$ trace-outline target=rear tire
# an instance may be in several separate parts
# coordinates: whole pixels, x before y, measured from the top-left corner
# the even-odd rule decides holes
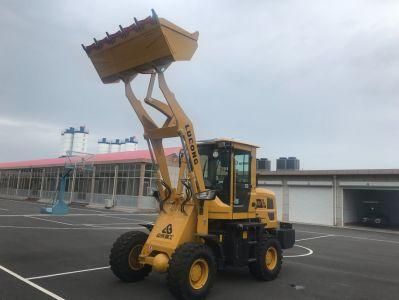
[[[249,268],[250,272],[255,278],[259,280],[266,281],[274,280],[278,275],[281,269],[282,263],[282,253],[281,246],[278,240],[274,238],[265,238],[259,242],[256,253],[256,261],[249,264]]]
[[[167,283],[171,293],[179,299],[204,299],[209,292],[213,284],[215,278],[216,270],[214,255],[208,246],[194,243],[186,243],[177,248],[169,261],[169,265],[167,279]]]
[[[120,236],[113,245],[109,260],[112,272],[121,280],[125,282],[135,282],[143,279],[150,273],[152,269],[150,265],[143,265],[138,262],[138,257],[149,235],[140,231],[131,231]]]

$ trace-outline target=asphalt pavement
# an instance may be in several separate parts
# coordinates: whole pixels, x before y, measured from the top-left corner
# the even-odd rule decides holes
[[[167,289],[165,275],[153,273],[143,281],[135,283],[121,283],[110,271],[108,265],[108,256],[112,244],[118,236],[127,231],[142,228],[137,224],[154,220],[157,215],[114,212],[108,210],[74,207],[68,216],[56,216],[40,215],[40,203],[6,199],[0,199],[0,300],[27,299],[31,300],[38,299],[173,299]],[[297,242],[295,247],[284,252],[283,266],[279,277],[271,282],[260,282],[253,279],[246,268],[229,268],[219,274],[208,299],[399,299],[399,234],[395,233],[305,225],[295,225]]]

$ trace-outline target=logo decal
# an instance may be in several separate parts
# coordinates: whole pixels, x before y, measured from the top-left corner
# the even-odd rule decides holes
[[[162,233],[171,234],[173,230],[172,229],[172,224],[170,224],[166,226],[162,231]]]
[[[197,165],[199,163],[197,151],[195,144],[194,146],[194,141],[192,132],[189,124],[185,126],[187,136],[188,138],[189,145],[188,146],[191,153],[192,158],[194,163],[194,165]]]
[[[173,236],[173,231],[172,224],[168,224],[161,232],[162,233],[158,233],[157,236],[158,238],[162,238],[172,240]]]

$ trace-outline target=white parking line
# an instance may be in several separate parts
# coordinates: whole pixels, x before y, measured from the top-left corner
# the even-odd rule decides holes
[[[295,229],[296,232],[306,233],[317,234],[325,235],[326,233],[321,232],[307,231],[301,230],[297,230]]]
[[[0,210],[6,211],[10,211],[8,209],[0,208]]]
[[[58,221],[50,220],[38,217],[28,216],[25,218],[28,218],[44,221],[55,223],[61,224],[69,226],[73,226],[76,224],[67,223]]]
[[[61,215],[61,217],[72,217],[91,216],[131,216],[142,215],[142,214],[122,213],[116,213],[100,214],[96,213],[90,214],[76,214],[70,213],[72,214]],[[5,215],[0,215],[0,217],[28,217],[32,216],[43,217],[43,216],[50,217],[60,217],[60,215],[44,214],[3,214]],[[155,214],[154,214],[155,217],[157,215]],[[148,215],[148,216],[152,216],[152,215]]]
[[[312,255],[314,253],[312,249],[299,245],[294,245],[294,246],[302,248],[308,251],[308,252],[304,254],[292,255],[285,255],[282,257],[286,258],[290,258],[301,257]]]
[[[27,278],[29,280],[34,280],[46,278],[55,277],[60,276],[73,274],[87,272],[95,271],[99,270],[108,269],[111,267],[109,266],[105,266],[107,267],[102,267],[87,269],[75,271],[60,273],[39,276]]]
[[[139,227],[43,227],[23,226],[4,225],[0,225],[0,229],[28,229],[49,230],[129,230],[142,229],[145,228],[141,226]]]
[[[295,240],[295,242],[310,240],[322,238],[331,237],[335,236],[336,235],[328,234],[330,235],[326,235],[320,236],[312,237],[300,239]]]
[[[395,244],[399,244],[399,241],[395,241],[379,239],[370,238],[360,237],[353,236],[341,235],[336,235],[334,236],[341,237],[355,239],[362,240],[366,240],[380,242],[390,243]]]
[[[131,215],[146,216],[157,216],[160,214],[158,213],[131,213]]]
[[[87,226],[98,226],[115,225],[138,225],[138,223],[136,222],[126,222],[124,223],[109,223],[93,224],[82,224],[80,225]]]
[[[71,210],[75,210],[90,211],[97,212],[101,214],[105,214],[108,212],[93,209],[83,208],[69,207]]]
[[[0,265],[0,269],[14,277],[31,286],[36,289],[53,298],[54,299],[59,300],[63,300],[65,299],[36,284],[25,278],[6,268]]]
[[[145,220],[133,218],[125,218],[117,216],[106,215],[106,216],[103,217],[118,219],[123,220],[135,221],[142,222],[150,222],[149,220]]]
[[[362,240],[366,240],[380,242],[390,243],[395,244],[399,244],[399,241],[394,241],[381,239],[377,239],[364,237],[360,237],[347,235],[337,234],[332,234],[332,236],[339,237],[349,238],[354,239]],[[325,235],[327,233],[309,231],[305,231],[295,230],[298,232],[308,233],[319,234],[323,234]],[[311,239],[310,237],[309,239]]]

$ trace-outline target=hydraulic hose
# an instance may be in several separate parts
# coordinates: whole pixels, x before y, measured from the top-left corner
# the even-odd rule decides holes
[[[181,205],[181,212],[185,213],[185,211],[184,207],[187,202],[191,199],[193,194],[192,191],[191,186],[188,180],[182,180],[182,184],[185,186],[186,190],[186,198]]]

